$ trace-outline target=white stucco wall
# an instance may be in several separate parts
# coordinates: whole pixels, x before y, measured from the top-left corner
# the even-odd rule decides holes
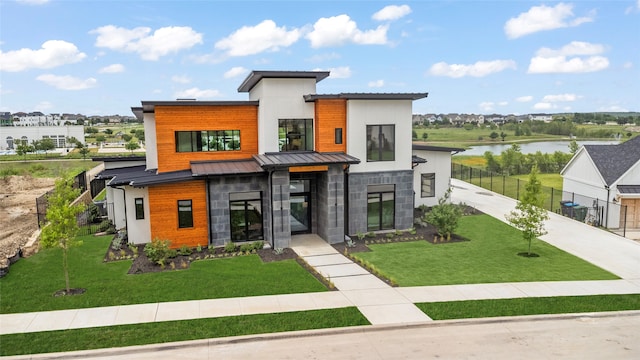
[[[151,242],[149,206],[149,198],[147,188],[136,188],[128,186],[125,186],[126,192],[126,204],[127,208],[126,212],[127,224],[127,234],[130,243],[138,244]],[[135,204],[135,198],[143,198],[144,214],[144,219],[136,219]]]
[[[151,113],[145,113],[143,116],[143,120],[145,135],[146,161],[147,169],[158,169],[157,146],[156,132],[155,121],[155,114]]]
[[[350,171],[359,172],[405,170],[411,170],[412,144],[411,140],[412,122],[412,100],[348,100],[347,105],[347,153],[360,159],[361,163],[352,166]],[[367,144],[366,133],[367,125],[391,125],[395,125],[395,161],[383,161],[367,162]]]
[[[107,192],[107,201],[113,203],[113,214],[109,214],[109,217],[112,221],[116,229],[121,229],[126,227],[125,206],[125,201],[124,203],[125,196],[124,192],[121,187],[115,188],[111,187],[107,187],[110,191]],[[111,195],[111,198],[108,196]]]
[[[249,97],[251,101],[259,100],[258,119],[258,153],[273,152],[279,152],[278,139],[278,119],[314,119],[314,103],[306,103],[303,98],[304,95],[315,94],[316,90],[316,83],[315,79],[271,79],[267,78],[260,81],[249,93]]]
[[[84,127],[80,125],[70,125],[68,126],[6,126],[0,127],[0,150],[4,150],[10,148],[6,138],[11,137],[14,141],[13,149],[15,149],[17,145],[15,142],[16,139],[21,139],[24,135],[30,145],[35,140],[41,140],[45,136],[62,136],[66,139],[67,138],[74,137],[83,143],[85,142],[84,131]]]
[[[438,204],[438,200],[442,197],[450,186],[451,168],[451,152],[414,150],[413,154],[427,160],[427,163],[420,164],[414,168],[414,180],[415,208],[422,205],[429,206],[434,206]],[[421,197],[421,174],[435,173],[435,197]]]

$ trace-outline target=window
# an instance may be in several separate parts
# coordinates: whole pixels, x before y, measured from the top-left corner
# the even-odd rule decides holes
[[[367,125],[367,161],[395,161],[395,125]]]
[[[395,217],[395,185],[391,184],[385,185],[369,185],[367,191],[367,230],[372,231],[389,229],[393,229],[395,225],[394,221]]]
[[[188,228],[193,227],[193,217],[192,204],[192,200],[178,200],[178,222],[179,228]]]
[[[342,144],[343,142],[342,137],[343,129],[341,128],[335,128],[335,136],[334,134],[335,140],[335,144]]]
[[[144,203],[143,198],[136,198],[134,199],[135,207],[135,212],[136,220],[144,219]]]
[[[210,130],[208,131],[179,131],[175,133],[176,152],[196,152],[219,151],[229,151],[240,150],[240,130]]]
[[[314,150],[313,143],[313,119],[279,119],[279,149],[281,152],[292,151],[310,151]]]
[[[229,201],[231,228],[231,241],[248,241],[263,240],[262,210],[261,201],[262,196],[260,192],[247,192],[245,193],[233,193],[229,194]]]
[[[429,173],[425,174],[421,174],[421,197],[434,197],[435,195],[435,173]]]

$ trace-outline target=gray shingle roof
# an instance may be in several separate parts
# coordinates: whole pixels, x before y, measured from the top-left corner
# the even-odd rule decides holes
[[[621,144],[613,145],[585,145],[584,148],[592,159],[597,169],[605,181],[605,184],[609,186],[619,179],[624,173],[640,160],[640,135]]]

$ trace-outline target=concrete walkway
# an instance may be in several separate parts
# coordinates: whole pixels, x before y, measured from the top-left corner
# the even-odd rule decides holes
[[[0,334],[22,333],[175,320],[350,307],[355,305],[373,325],[422,323],[429,322],[430,318],[416,308],[412,303],[421,302],[554,296],[568,296],[606,294],[629,294],[640,293],[640,244],[556,214],[550,213],[551,218],[546,224],[548,234],[541,239],[559,248],[593,263],[619,276],[622,280],[480,284],[392,288],[345,257],[315,235],[296,236],[292,246],[296,253],[334,284],[339,291],[175,302],[146,304],[14,314],[0,314]],[[452,201],[463,202],[504,221],[504,215],[516,207],[514,200],[458,180],[453,180]]]

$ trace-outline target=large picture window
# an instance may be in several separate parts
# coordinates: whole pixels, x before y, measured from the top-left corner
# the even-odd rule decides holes
[[[369,185],[367,191],[367,230],[370,231],[392,229],[394,228],[395,210],[395,185],[391,184],[384,185]]]
[[[421,197],[425,198],[426,197],[434,197],[435,195],[435,173],[429,173],[425,174],[421,174]]]
[[[314,150],[313,143],[314,136],[313,135],[313,119],[279,119],[279,149],[281,152],[292,151],[310,151]]]
[[[229,151],[240,150],[240,130],[209,130],[207,131],[179,131],[175,132],[176,152],[196,152],[219,151]]]
[[[395,161],[395,125],[368,125],[366,130],[367,132],[367,161]]]
[[[248,241],[263,240],[262,207],[261,192],[247,192],[245,193],[233,193],[229,194],[230,219],[231,223],[231,241]]]
[[[179,228],[189,228],[193,227],[193,219],[192,200],[178,200],[178,224]]]

